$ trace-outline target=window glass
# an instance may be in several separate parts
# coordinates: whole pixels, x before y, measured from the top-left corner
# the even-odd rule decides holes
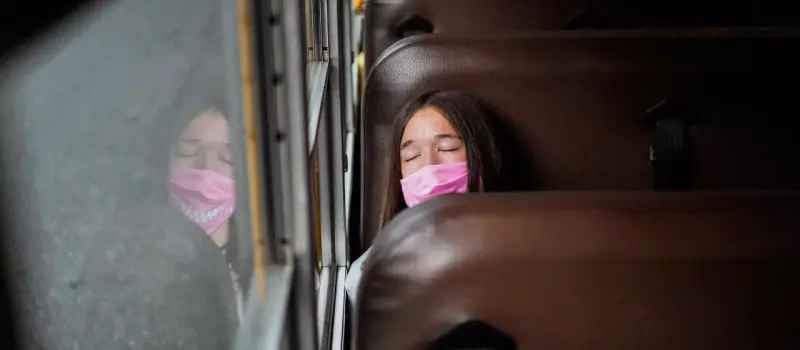
[[[305,25],[306,41],[306,45],[308,49],[307,55],[307,59],[310,61],[314,60],[314,27],[313,4],[315,0],[304,0],[305,16]]]
[[[318,42],[323,30],[321,17],[326,14],[322,10],[323,2],[318,0],[305,0],[305,25],[307,41],[309,52],[309,61],[307,72],[307,92],[309,99],[308,109],[310,133],[315,133],[311,137],[314,142],[311,146],[309,158],[309,168],[310,190],[313,201],[313,217],[314,221],[312,227],[315,233],[315,249],[318,273],[321,269],[323,264],[323,249],[330,249],[324,245],[329,243],[323,241],[322,237],[320,183],[320,150],[319,142],[320,124],[322,112],[321,101],[326,85],[326,74],[319,62],[321,56],[316,56],[321,48],[322,43]]]
[[[248,219],[235,200],[248,193],[237,193],[234,179],[244,166],[237,154],[242,148],[240,98],[228,88],[239,80],[224,48],[238,48],[224,41],[237,41],[236,33],[223,30],[221,6],[235,6],[235,2],[216,0],[122,0],[96,5],[71,17],[4,62],[0,97],[3,119],[0,164],[6,212],[10,264],[18,270],[12,282],[23,313],[22,330],[37,348],[113,349],[123,347],[150,349],[228,349],[240,322],[243,297],[252,275],[252,236],[237,224]]]
[[[310,178],[312,183],[310,187],[313,198],[313,214],[314,220],[312,228],[314,230],[316,239],[315,244],[315,249],[317,260],[317,269],[319,270],[322,266],[322,237],[321,233],[322,229],[321,225],[320,208],[319,157],[318,142],[315,143],[309,158],[310,164],[309,163]]]

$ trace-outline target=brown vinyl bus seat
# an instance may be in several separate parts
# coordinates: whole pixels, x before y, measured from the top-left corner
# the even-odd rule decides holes
[[[364,269],[356,307],[356,350],[467,349],[651,349],[726,349],[795,349],[800,341],[800,285],[796,281],[800,273],[800,192],[723,191],[719,192],[595,191],[452,195],[435,199],[401,213],[379,236]],[[493,336],[490,327],[507,337]]]
[[[381,206],[384,201],[388,139],[395,116],[408,100],[433,90],[460,90],[474,96],[498,111],[494,121],[504,156],[505,187],[511,190],[643,190],[655,187],[650,161],[650,145],[657,132],[651,119],[656,116],[687,120],[686,148],[693,159],[685,188],[698,189],[756,188],[761,189],[800,189],[800,166],[794,161],[800,150],[800,104],[795,103],[797,93],[793,88],[800,79],[800,52],[796,48],[800,32],[768,29],[705,29],[701,30],[645,30],[544,32],[482,37],[446,35],[424,35],[405,39],[384,53],[369,75],[363,100],[362,137],[362,246],[368,247],[378,229]]]
[[[795,25],[799,23],[796,4],[780,0],[749,0],[739,1],[717,0],[677,0],[663,1],[615,0],[446,0],[369,0],[365,6],[366,26],[365,33],[366,67],[371,67],[381,53],[395,42],[403,38],[422,33],[453,33],[477,35],[525,30],[597,29],[625,28],[753,26],[766,26]]]
[[[592,1],[586,0],[563,0],[559,1],[537,0],[461,0],[457,1],[447,0],[371,0],[366,4],[365,17],[365,51],[366,67],[369,68],[383,51],[400,39],[413,35],[424,33],[469,33],[476,34],[499,31],[503,32],[523,30],[546,29],[563,29],[567,23]]]

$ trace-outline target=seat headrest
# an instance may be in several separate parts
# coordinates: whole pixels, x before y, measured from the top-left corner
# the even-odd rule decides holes
[[[366,7],[366,67],[371,67],[381,53],[411,32],[401,30],[412,23],[428,23],[423,27],[430,29],[419,32],[482,35],[489,33],[506,33],[515,31],[534,30],[612,29],[637,28],[690,27],[782,26],[798,24],[795,4],[782,0],[745,0],[733,2],[726,0],[659,0],[655,1],[605,0],[460,0],[456,3],[451,0],[370,0]]]
[[[512,338],[520,349],[737,349],[789,348],[800,339],[797,319],[800,308],[796,278],[800,270],[796,260],[800,251],[800,192],[619,192],[591,191],[452,195],[435,199],[401,213],[379,236],[365,265],[356,308],[357,349],[421,349],[470,321],[478,321]]]
[[[416,33],[449,33],[476,34],[489,32],[543,29],[562,29],[592,1],[586,0],[496,0],[492,1],[478,0],[461,0],[457,3],[447,0],[380,0],[368,2],[366,8],[366,67],[371,67],[381,53],[394,43],[412,33],[402,29],[409,26],[423,30]]]

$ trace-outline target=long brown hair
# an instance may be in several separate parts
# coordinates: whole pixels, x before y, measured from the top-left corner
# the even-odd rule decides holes
[[[410,119],[422,108],[429,107],[437,109],[448,121],[453,127],[465,146],[467,157],[468,175],[469,183],[468,187],[470,192],[480,191],[482,181],[483,191],[493,191],[497,189],[500,177],[501,163],[501,156],[496,143],[494,134],[488,119],[493,115],[491,110],[474,98],[461,92],[453,91],[428,92],[414,99],[405,105],[395,120],[391,136],[388,159],[390,172],[387,177],[386,187],[388,191],[383,207],[380,223],[380,227],[384,227],[395,215],[407,207],[403,198],[400,182],[402,177],[401,172],[400,145],[405,128]]]

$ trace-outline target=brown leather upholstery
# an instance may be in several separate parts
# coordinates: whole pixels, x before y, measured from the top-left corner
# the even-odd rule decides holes
[[[363,159],[362,234],[364,247],[368,246],[377,231],[380,210],[385,194],[387,140],[394,118],[404,103],[427,91],[448,89],[465,91],[497,109],[498,138],[503,143],[508,187],[515,190],[626,190],[651,188],[652,174],[648,161],[652,128],[645,122],[647,110],[666,98],[682,100],[697,114],[690,133],[696,151],[691,187],[697,189],[753,188],[772,189],[800,189],[800,167],[793,161],[800,152],[800,112],[793,87],[800,81],[800,51],[796,50],[798,33],[767,30],[704,30],[531,33],[511,36],[467,37],[444,35],[426,35],[405,39],[384,54],[368,77],[363,103],[362,134]]]
[[[479,35],[495,32],[507,32],[519,30],[550,30],[588,28],[633,28],[656,27],[785,25],[798,23],[796,4],[782,0],[687,0],[651,1],[629,0],[379,0],[369,0],[366,6],[366,67],[370,68],[382,51],[403,37],[402,30],[407,21],[415,16],[428,22],[435,33],[455,33]]]
[[[404,21],[416,16],[428,21],[436,33],[471,33],[476,34],[489,31],[506,31],[540,29],[561,29],[584,8],[588,6],[591,0],[561,0],[557,1],[541,0],[457,0],[369,0],[366,6],[365,51],[366,68],[370,68],[379,55],[392,44],[402,38],[400,31]]]
[[[800,273],[797,259],[800,249],[800,192],[613,192],[596,191],[590,192],[549,192],[506,194],[477,194],[440,197],[399,214],[376,241],[363,273],[356,309],[357,350],[391,350],[426,349],[425,345],[462,322],[478,319],[514,337],[520,349],[795,349],[800,339],[800,286],[795,282]]]

